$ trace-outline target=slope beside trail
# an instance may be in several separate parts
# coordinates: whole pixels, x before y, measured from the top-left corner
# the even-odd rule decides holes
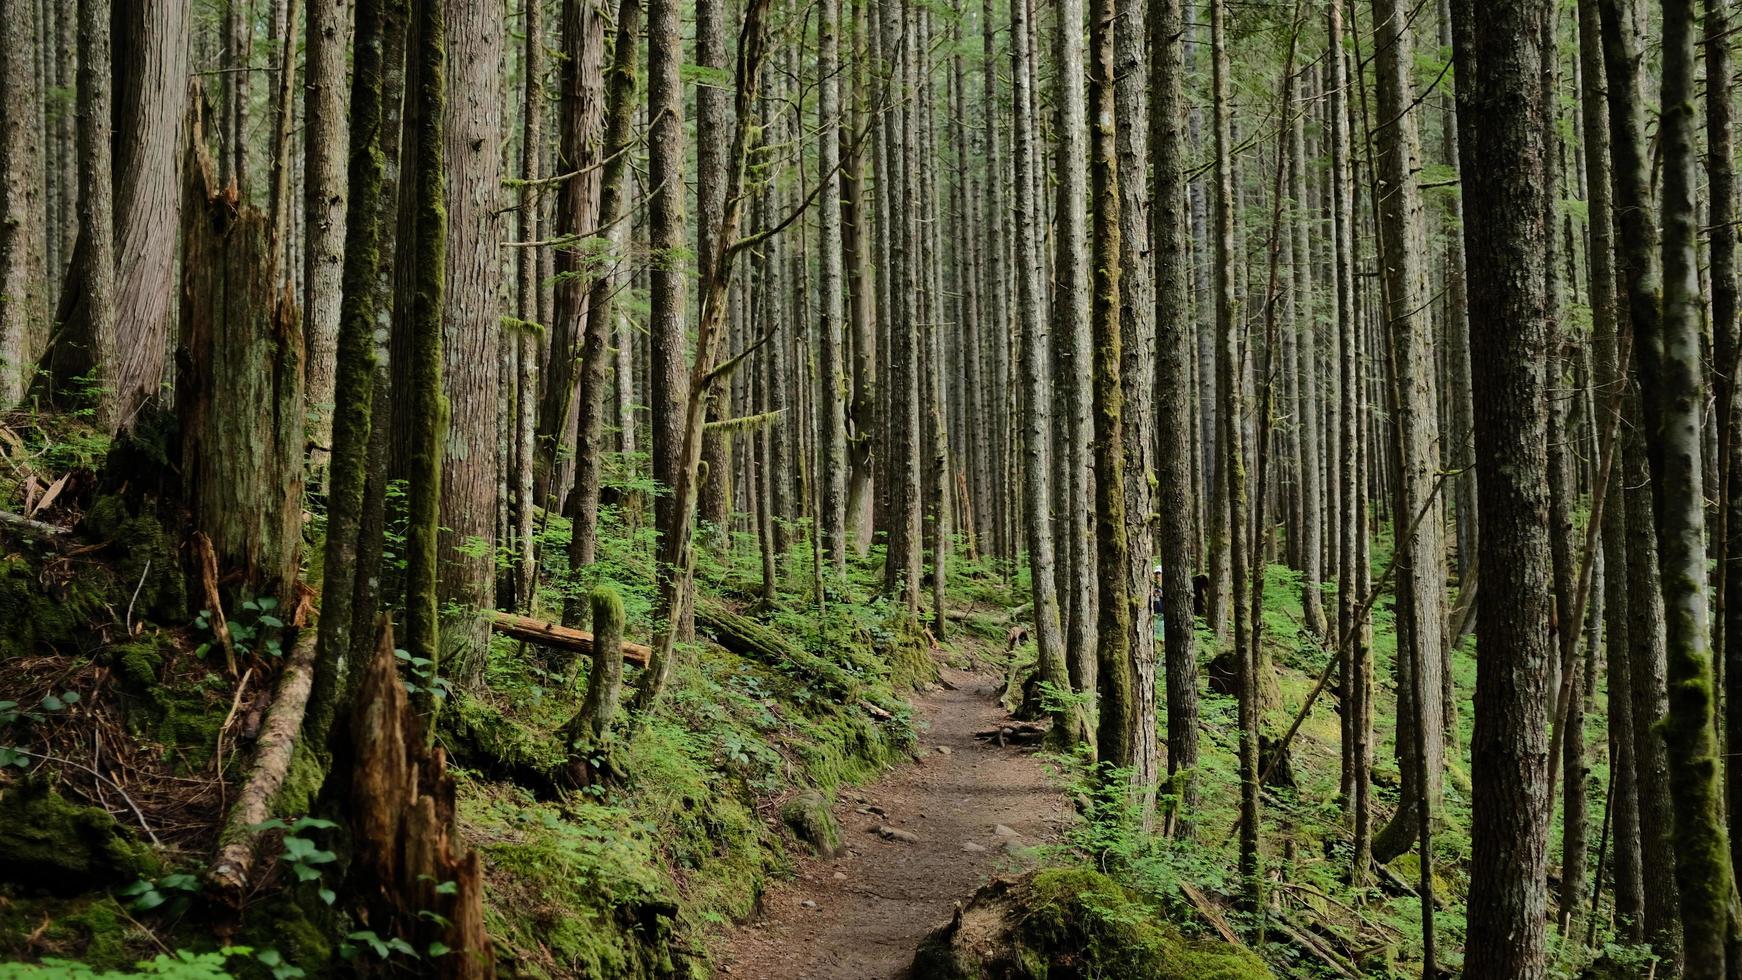
[[[842,790],[834,811],[841,829],[841,853],[832,858],[807,857],[797,860],[794,879],[776,884],[763,899],[763,915],[736,929],[723,946],[723,975],[741,980],[894,980],[907,977],[914,951],[925,934],[948,921],[957,901],[964,901],[989,877],[1031,865],[1023,850],[1055,840],[1072,816],[1071,804],[1032,750],[977,740],[974,734],[1011,723],[996,699],[997,677],[945,668],[942,687],[914,699],[921,726],[917,761],[898,767],[873,784]],[[912,834],[891,839],[876,831],[880,825]]]

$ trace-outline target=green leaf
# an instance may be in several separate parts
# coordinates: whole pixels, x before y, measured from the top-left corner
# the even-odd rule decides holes
[[[430,944],[428,948],[428,956],[435,958],[446,954],[451,950],[445,944],[438,941]]]
[[[330,888],[323,887],[318,890],[318,894],[324,904],[331,906],[336,902],[336,893]]]
[[[65,703],[57,696],[52,694],[44,696],[40,704],[43,709],[51,712],[60,711],[65,707]]]

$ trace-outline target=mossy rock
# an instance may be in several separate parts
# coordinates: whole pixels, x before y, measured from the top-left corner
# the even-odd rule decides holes
[[[828,799],[818,792],[812,790],[802,792],[785,802],[780,809],[781,819],[795,837],[823,857],[832,857],[838,852],[840,845],[839,827],[832,814]]]
[[[164,670],[177,653],[173,640],[161,634],[147,634],[139,639],[106,647],[99,658],[112,670],[128,730],[160,746],[165,759],[186,773],[209,765],[232,695],[229,680],[185,658],[179,661],[182,670]]]
[[[69,801],[44,779],[27,779],[0,792],[0,878],[27,892],[67,895],[125,884],[154,873],[159,865],[147,847],[132,838],[106,810]]]
[[[1252,952],[1220,942],[1190,941],[1155,908],[1104,875],[1090,869],[1048,869],[1013,879],[996,879],[980,889],[951,922],[924,939],[914,960],[913,975],[939,980],[1264,980],[1274,976],[1267,966]]]

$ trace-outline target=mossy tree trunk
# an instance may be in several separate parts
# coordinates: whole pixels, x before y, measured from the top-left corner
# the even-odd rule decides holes
[[[340,665],[351,652],[358,580],[380,574],[376,567],[359,565],[365,549],[359,541],[366,508],[370,448],[378,421],[374,416],[378,362],[374,331],[383,306],[390,302],[382,288],[380,250],[393,211],[384,204],[385,160],[383,149],[383,84],[387,7],[403,7],[403,0],[358,0],[349,123],[348,182],[338,333],[335,338],[334,411],[331,418],[332,450],[327,485],[328,503],[318,655],[307,729],[317,748],[324,745],[341,691]]]
[[[416,0],[412,34],[408,43],[407,134],[412,136],[401,192],[412,241],[401,241],[411,298],[410,316],[406,320],[408,359],[404,396],[395,401],[407,405],[406,417],[411,423],[407,460],[406,650],[410,656],[428,663],[432,672],[440,669],[437,587],[437,536],[440,525],[443,446],[448,422],[448,403],[443,393],[443,323],[448,221],[444,208],[447,24],[443,0]],[[432,685],[423,687],[418,706],[432,728],[437,705]]]
[[[1695,199],[1698,159],[1696,145],[1695,18],[1693,0],[1666,0],[1663,6],[1662,212],[1663,216],[1661,317],[1640,315],[1649,297],[1638,294],[1647,283],[1637,279],[1629,284],[1645,411],[1666,622],[1668,709],[1663,728],[1670,766],[1670,789],[1675,811],[1676,872],[1683,928],[1684,976],[1696,980],[1724,978],[1732,875],[1722,809],[1719,766],[1713,720],[1716,699],[1706,597],[1703,414],[1706,399],[1702,363],[1703,303],[1696,250],[1699,224]]]
[[[288,605],[299,573],[302,532],[302,497],[305,430],[303,341],[300,317],[288,288],[274,281],[267,217],[217,189],[213,164],[197,123],[187,165],[177,396],[181,433],[181,474],[192,527],[210,536],[221,570],[241,572],[243,595],[274,596]]]
[[[1238,766],[1240,786],[1240,869],[1245,905],[1252,910],[1260,909],[1262,883],[1259,844],[1259,666],[1248,638],[1248,561],[1260,558],[1246,553],[1248,521],[1239,364],[1239,311],[1235,293],[1235,217],[1227,17],[1224,0],[1211,0],[1213,85],[1215,111],[1216,229],[1215,238],[1218,390],[1222,476],[1226,483],[1229,561],[1233,596],[1232,620],[1239,722]]]

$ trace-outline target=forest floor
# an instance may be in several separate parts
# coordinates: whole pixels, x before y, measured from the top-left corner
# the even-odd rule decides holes
[[[806,857],[796,862],[793,879],[776,886],[762,900],[762,916],[738,928],[724,946],[725,975],[746,980],[894,980],[905,977],[920,939],[949,920],[956,902],[963,902],[989,877],[1035,864],[1034,848],[1057,841],[1073,810],[1054,773],[1031,749],[978,740],[975,734],[1012,724],[997,698],[998,676],[945,668],[938,688],[915,697],[914,707],[923,724],[916,761],[899,767],[877,782],[843,791],[833,810],[841,828],[841,851],[833,857]]]

